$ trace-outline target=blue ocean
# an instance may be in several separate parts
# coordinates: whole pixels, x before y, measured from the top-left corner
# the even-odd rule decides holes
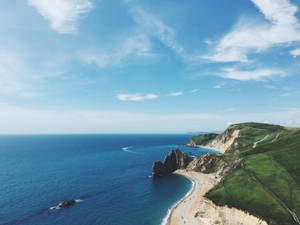
[[[169,209],[189,191],[192,185],[190,181],[183,177],[177,175],[173,175],[160,179],[150,179],[152,163],[157,160],[162,160],[172,149],[179,148],[187,153],[201,155],[209,151],[208,149],[198,149],[179,146],[189,141],[190,135],[183,135],[7,135],[0,136],[0,225],[140,225],[161,225]],[[50,210],[50,207],[54,206],[67,199],[75,199],[79,201],[70,207],[58,210]]]

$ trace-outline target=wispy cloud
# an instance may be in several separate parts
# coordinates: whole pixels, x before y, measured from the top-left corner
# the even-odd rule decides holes
[[[15,53],[7,52],[0,52],[0,93],[5,94],[11,94],[18,95],[24,92],[24,87],[26,84],[26,79],[28,80],[29,77],[32,76],[32,72],[19,54]]]
[[[137,101],[152,100],[157,98],[160,96],[153,94],[148,94],[144,95],[136,94],[118,94],[117,97],[120,101]]]
[[[290,50],[290,54],[294,57],[296,57],[300,55],[300,48],[296,48],[298,49],[295,49],[291,51]]]
[[[251,53],[258,53],[280,44],[287,44],[296,41],[300,41],[300,32],[299,27],[300,25],[295,15],[297,8],[295,5],[291,4],[289,0],[251,0],[253,2],[264,16],[268,23],[254,21],[250,18],[242,18],[233,29],[230,33],[226,34],[219,42],[215,48],[212,54],[204,56],[203,58],[216,62],[248,62],[248,55]]]
[[[120,46],[116,45],[113,49],[90,49],[82,50],[77,52],[77,58],[85,63],[90,64],[94,64],[101,68],[114,65],[118,65],[129,62],[130,59],[147,57],[153,57],[157,55],[151,52],[151,44],[147,36],[143,35],[138,35],[136,36],[128,37],[122,42]]]
[[[134,6],[130,8],[130,14],[134,20],[144,31],[146,33],[150,36],[153,36],[159,39],[163,44],[172,49],[177,53],[182,55],[184,50],[183,46],[176,41],[176,31],[171,27],[165,24],[160,18],[153,14],[144,10],[144,9],[138,6]]]
[[[169,93],[169,96],[176,97],[176,96],[180,96],[184,94],[184,93],[180,91],[178,92],[173,92]]]
[[[285,74],[284,72],[280,70],[270,69],[266,69],[246,70],[241,70],[234,68],[224,68],[220,75],[222,76],[222,77],[231,79],[243,81],[252,80],[257,80],[255,81],[263,80],[276,76],[284,76]]]
[[[91,0],[28,0],[29,5],[33,6],[44,18],[50,22],[50,27],[59,33],[72,33],[76,32],[77,28],[77,21],[82,15],[86,14],[89,10],[93,8],[93,4],[92,4]]]

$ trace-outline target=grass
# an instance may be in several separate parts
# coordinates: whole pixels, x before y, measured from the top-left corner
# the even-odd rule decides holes
[[[265,191],[263,187],[249,177],[249,176],[245,171],[241,169],[237,169],[219,184],[206,194],[206,196],[213,201],[218,205],[226,205],[230,207],[233,207],[247,211],[256,216],[260,218],[267,219],[269,224],[291,224],[292,221],[289,215],[286,211],[269,193]],[[276,221],[273,221],[272,218],[276,218]]]

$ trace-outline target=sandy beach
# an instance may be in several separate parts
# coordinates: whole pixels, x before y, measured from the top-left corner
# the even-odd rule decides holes
[[[177,170],[175,173],[186,177],[194,183],[192,191],[180,201],[175,205],[170,214],[167,221],[167,225],[211,225],[215,224],[224,225],[267,225],[267,223],[263,221],[240,210],[232,208],[224,207],[220,207],[216,206],[213,202],[203,197],[207,191],[219,182],[219,179],[215,179],[215,174],[205,174],[197,172],[191,171],[181,170]]]

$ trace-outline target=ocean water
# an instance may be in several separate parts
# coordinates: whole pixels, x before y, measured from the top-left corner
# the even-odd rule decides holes
[[[160,179],[149,179],[153,161],[163,160],[167,153],[173,149],[178,147],[186,152],[201,155],[209,151],[208,149],[198,149],[179,146],[180,144],[188,142],[191,135],[25,135],[7,136],[1,135],[0,140],[0,225],[102,225],[160,225],[171,207],[187,193],[191,187],[191,182],[185,178],[177,175],[173,175]],[[67,199],[82,200],[71,207],[58,210],[50,210],[50,207],[54,206]]]

